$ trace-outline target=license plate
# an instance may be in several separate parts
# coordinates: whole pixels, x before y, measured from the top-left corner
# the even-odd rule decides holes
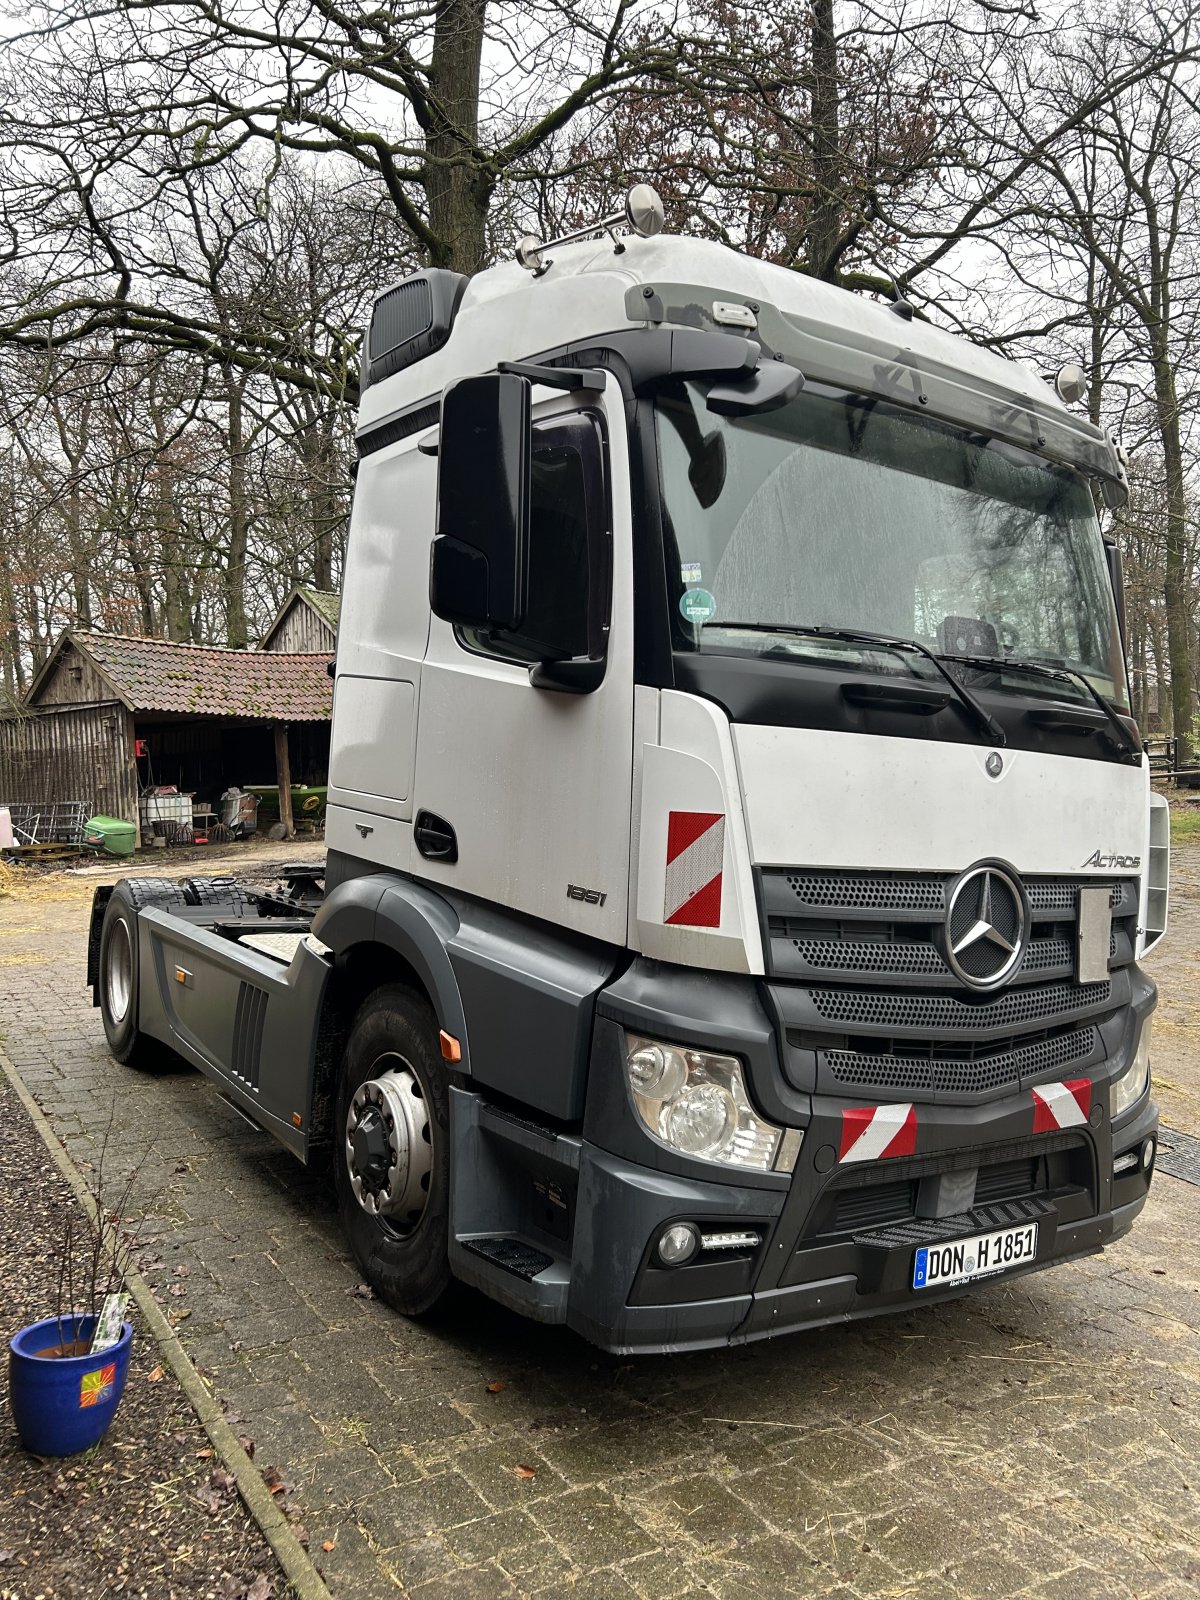
[[[1030,1261],[1036,1256],[1038,1224],[1031,1223],[917,1249],[914,1260],[913,1273],[913,1290],[956,1285],[991,1275]]]

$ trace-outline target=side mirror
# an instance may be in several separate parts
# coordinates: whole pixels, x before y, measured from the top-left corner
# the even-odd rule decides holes
[[[527,603],[531,486],[531,383],[522,376],[500,373],[460,379],[444,391],[438,442],[438,507],[436,533],[431,552],[430,606],[436,616],[456,624],[516,631],[524,621]]]

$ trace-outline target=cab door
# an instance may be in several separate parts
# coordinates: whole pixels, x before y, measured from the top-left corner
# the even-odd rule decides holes
[[[423,671],[416,757],[413,872],[506,908],[624,945],[626,931],[632,776],[632,591],[629,468],[623,403],[616,381],[608,374],[603,392],[560,394],[535,386],[530,434],[527,605],[519,631],[433,619]]]

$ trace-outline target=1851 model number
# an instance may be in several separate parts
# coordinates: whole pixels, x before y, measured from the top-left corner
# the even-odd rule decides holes
[[[606,893],[598,890],[585,888],[574,884],[567,884],[567,897],[593,905],[604,906],[607,897]]]

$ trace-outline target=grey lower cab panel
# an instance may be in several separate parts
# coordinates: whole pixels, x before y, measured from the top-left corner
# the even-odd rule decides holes
[[[139,1027],[145,1034],[163,1041],[216,1082],[261,1125],[303,1160],[307,1159],[312,1116],[315,1053],[322,1002],[331,969],[329,961],[301,939],[288,965],[167,911],[148,906],[139,913],[140,960]]]
[[[475,1082],[560,1122],[578,1121],[583,1114],[595,999],[628,956],[625,951],[547,924],[334,852],[326,876],[331,888],[312,930],[337,953],[367,942],[391,949],[414,969],[433,1001],[440,1027],[452,1034],[463,1048],[460,1070]]]
[[[459,900],[455,906],[460,923],[448,946],[458,984],[471,1042],[471,1068],[474,1081],[559,1121],[577,1121],[583,1116],[595,997],[612,976],[622,952],[473,902]]]

